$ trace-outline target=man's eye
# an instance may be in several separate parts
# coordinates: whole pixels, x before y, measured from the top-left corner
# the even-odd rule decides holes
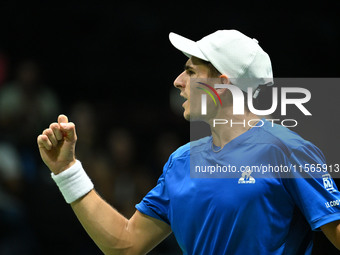
[[[195,72],[191,70],[187,70],[187,74],[190,76],[194,75],[195,73]]]

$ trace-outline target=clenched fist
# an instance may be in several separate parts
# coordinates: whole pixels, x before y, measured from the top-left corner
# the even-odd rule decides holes
[[[44,162],[53,173],[57,174],[67,169],[73,165],[76,161],[75,156],[75,148],[77,137],[74,123],[68,122],[68,118],[64,115],[59,115],[58,119],[58,123],[52,123],[48,128],[44,130],[42,134],[38,136],[37,141],[41,157]]]

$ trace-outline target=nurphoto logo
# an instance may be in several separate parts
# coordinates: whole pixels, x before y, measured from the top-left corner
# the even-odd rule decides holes
[[[193,83],[196,89],[203,91],[204,92],[200,95],[201,107],[201,115],[206,116],[209,112],[208,99],[208,95],[214,103],[215,107],[223,107],[223,103],[221,97],[218,92],[218,89],[225,89],[229,90],[232,97],[233,108],[232,113],[234,115],[245,115],[245,105],[251,113],[260,116],[269,116],[275,112],[279,108],[281,116],[287,116],[287,105],[293,105],[295,110],[299,110],[304,116],[312,116],[312,113],[303,105],[310,101],[311,97],[311,93],[308,89],[300,87],[280,87],[282,88],[272,87],[271,100],[271,106],[267,109],[256,109],[254,105],[254,97],[253,99],[254,92],[252,87],[247,88],[246,99],[245,97],[245,93],[237,86],[230,84],[219,84],[209,85],[209,82],[196,81]],[[232,120],[222,119],[213,119],[213,128],[217,125],[224,125],[229,123],[231,125],[242,125],[246,126],[248,124],[249,127],[255,127],[254,123],[262,122],[258,119],[249,120],[249,123],[243,122],[232,122]],[[269,117],[268,121],[272,122],[272,126],[274,126],[274,122],[279,122],[286,127],[294,127],[298,125],[297,119],[270,119]],[[279,98],[279,93],[280,95],[280,101]]]

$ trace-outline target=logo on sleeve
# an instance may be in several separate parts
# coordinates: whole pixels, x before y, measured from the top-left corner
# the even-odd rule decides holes
[[[331,193],[335,192],[336,191],[333,185],[333,181],[330,175],[331,174],[324,174],[326,175],[322,175],[323,180],[323,184],[326,190],[330,192]]]

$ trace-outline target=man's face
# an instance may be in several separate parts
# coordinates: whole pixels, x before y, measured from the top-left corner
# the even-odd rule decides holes
[[[180,95],[186,99],[187,99],[183,104],[184,111],[183,115],[186,120],[196,119],[196,115],[200,114],[200,100],[196,100],[201,97],[198,95],[190,95],[190,79],[207,79],[209,76],[209,68],[201,62],[195,58],[191,57],[186,63],[184,67],[184,71],[176,78],[174,82],[174,86],[180,90]]]

